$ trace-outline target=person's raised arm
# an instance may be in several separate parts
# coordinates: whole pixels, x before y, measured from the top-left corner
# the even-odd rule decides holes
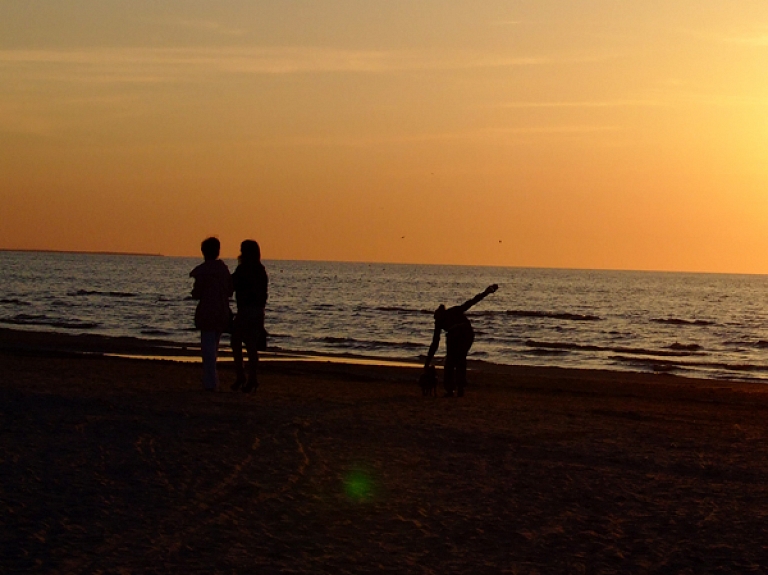
[[[463,304],[459,307],[462,311],[466,311],[473,306],[489,295],[496,292],[498,289],[498,284],[494,284],[489,286],[482,292],[473,297],[472,299],[468,300]]]
[[[426,368],[430,365],[435,354],[439,346],[441,330],[440,326],[436,322],[432,340],[427,356],[424,366]]]

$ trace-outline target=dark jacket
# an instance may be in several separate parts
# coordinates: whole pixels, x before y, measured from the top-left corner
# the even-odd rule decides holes
[[[195,326],[202,331],[210,331],[223,332],[228,328],[230,321],[229,299],[233,292],[233,283],[227,265],[222,261],[217,259],[206,261],[193,269],[190,275],[195,280],[192,292],[192,298],[199,300],[195,314]]]
[[[237,267],[232,277],[235,291],[238,310],[246,308],[265,308],[268,297],[268,276],[263,264],[247,264],[241,263]]]

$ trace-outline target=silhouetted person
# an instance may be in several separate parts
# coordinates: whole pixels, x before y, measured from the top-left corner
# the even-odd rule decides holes
[[[425,364],[425,370],[428,369],[439,346],[442,331],[446,331],[446,352],[444,368],[444,384],[446,396],[454,396],[454,380],[458,388],[458,397],[463,396],[466,383],[466,375],[467,355],[474,341],[474,332],[470,322],[464,313],[488,295],[497,291],[498,285],[494,284],[461,305],[447,308],[442,303],[434,313],[435,324],[432,342],[430,346]]]
[[[237,302],[237,309],[232,332],[231,342],[237,377],[231,389],[236,390],[242,388],[246,393],[258,388],[257,371],[259,358],[258,351],[266,349],[265,308],[268,296],[268,275],[261,261],[260,245],[254,240],[246,240],[241,243],[241,252],[238,265],[233,275],[234,288]],[[248,355],[248,379],[245,373],[242,350],[244,342]]]
[[[199,300],[195,314],[195,327],[201,331],[201,350],[203,365],[203,386],[205,390],[214,391],[218,388],[218,376],[216,366],[219,342],[222,333],[228,329],[230,321],[229,299],[233,292],[232,278],[225,263],[218,258],[220,253],[220,243],[217,238],[211,237],[202,241],[201,250],[205,261],[193,269],[190,275],[194,280],[192,298]]]

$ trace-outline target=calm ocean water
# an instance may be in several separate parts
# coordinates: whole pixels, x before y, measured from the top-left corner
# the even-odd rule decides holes
[[[426,352],[431,338],[433,309],[440,303],[458,305],[494,282],[501,288],[469,312],[477,335],[470,358],[494,363],[665,372],[717,379],[768,380],[768,276],[759,276],[410,265],[280,261],[264,261],[271,279],[267,321],[271,349],[418,361]],[[188,298],[192,283],[187,274],[200,260],[191,258],[0,252],[0,326],[49,331],[143,337],[193,343],[198,339],[192,323],[195,302]],[[226,261],[234,271],[235,261]]]

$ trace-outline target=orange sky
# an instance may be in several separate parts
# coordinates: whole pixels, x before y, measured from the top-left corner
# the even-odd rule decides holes
[[[768,3],[762,1],[513,1],[389,0],[168,2],[80,0],[58,3],[34,1],[0,3],[0,248],[149,252],[171,255],[199,255],[199,242],[209,234],[221,238],[225,256],[235,256],[240,239],[257,238],[266,258],[768,273]]]

